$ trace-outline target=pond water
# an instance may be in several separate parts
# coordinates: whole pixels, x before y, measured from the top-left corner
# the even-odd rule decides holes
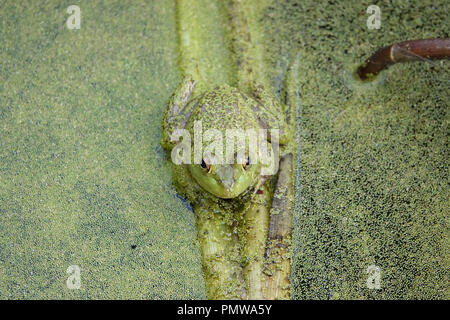
[[[180,40],[177,33],[178,12],[173,1],[106,2],[80,1],[81,29],[69,31],[65,24],[69,3],[64,1],[27,4],[9,1],[1,7],[0,89],[0,298],[105,298],[191,299],[206,298],[193,214],[188,204],[177,195],[171,183],[171,172],[165,155],[159,144],[162,112],[172,92],[182,77],[179,67]],[[291,51],[301,55],[298,83],[301,103],[297,118],[299,157],[294,231],[293,298],[448,298],[447,270],[448,224],[448,63],[396,65],[384,73],[382,83],[374,86],[361,86],[349,75],[354,68],[378,48],[396,41],[433,37],[446,37],[447,1],[412,1],[381,5],[381,30],[368,30],[365,3],[347,5],[342,2],[323,4],[309,1],[260,1],[252,19],[260,23],[260,40],[266,51],[267,77],[278,94]],[[204,19],[212,9],[221,18],[199,33],[217,39],[217,45],[211,48],[212,66],[205,78],[233,83],[235,67],[221,46],[220,25],[226,23],[223,5],[215,1],[198,1],[194,11]],[[81,289],[67,290],[68,266],[80,266]],[[381,275],[380,289],[370,289],[374,270],[378,270]],[[191,63],[181,68],[195,68]]]

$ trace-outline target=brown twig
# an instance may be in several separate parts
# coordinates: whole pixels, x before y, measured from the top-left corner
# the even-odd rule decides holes
[[[357,73],[362,80],[365,80],[372,76],[376,75],[381,71],[394,63],[412,61],[423,61],[443,59],[450,59],[450,38],[437,38],[435,39],[426,39],[406,41],[393,44],[389,46],[380,49],[368,59],[357,69]]]

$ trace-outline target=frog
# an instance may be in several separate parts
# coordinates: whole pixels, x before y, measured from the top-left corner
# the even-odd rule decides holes
[[[252,129],[256,131],[262,129],[267,132],[267,147],[275,154],[283,155],[288,152],[292,131],[285,118],[285,107],[260,84],[254,84],[251,89],[251,95],[227,84],[221,85],[194,97],[196,82],[192,77],[186,76],[172,96],[163,117],[161,145],[170,153],[181,140],[173,137],[174,130],[185,129],[193,138],[195,134],[194,129],[196,121],[201,121],[203,132],[212,129],[217,131],[225,137],[226,130],[233,129]],[[252,161],[247,151],[243,159],[239,160],[236,156],[235,163],[216,163],[204,156],[199,163],[190,163],[183,166],[184,170],[177,170],[177,179],[180,183],[182,192],[188,197],[190,202],[194,203],[198,202],[198,197],[207,195],[223,199],[233,199],[241,197],[251,191],[257,192],[259,187],[265,183],[269,177],[262,173],[262,161]],[[272,145],[270,131],[278,128],[277,146]]]
[[[278,167],[295,149],[293,129],[289,122],[292,112],[287,105],[280,102],[263,85],[253,82],[246,91],[227,84],[220,85],[209,90],[196,92],[196,81],[190,76],[185,76],[169,101],[163,115],[161,145],[171,157],[174,185],[178,193],[189,202],[195,214],[198,237],[202,255],[204,273],[208,297],[214,299],[260,299],[269,297],[263,295],[264,280],[263,269],[264,257],[273,257],[271,250],[290,236],[290,226],[286,227],[286,214],[279,214],[289,208],[290,198],[286,196],[289,184],[284,177],[292,174],[281,169],[277,172]],[[192,154],[187,150],[195,149],[197,123],[201,123],[201,135],[211,129],[222,136],[226,136],[227,130],[238,129],[237,133],[244,134],[245,129],[267,133],[259,137],[266,143],[266,148],[273,157],[275,170],[267,171],[267,163],[255,160],[247,143],[241,153],[232,154],[232,161],[214,161],[214,157],[205,151],[192,161]],[[184,163],[177,160],[178,151],[187,152]],[[268,292],[274,291],[277,295],[280,290],[276,287],[280,282],[278,278],[271,283],[276,283],[274,289],[268,288]],[[269,216],[275,216],[269,224]]]

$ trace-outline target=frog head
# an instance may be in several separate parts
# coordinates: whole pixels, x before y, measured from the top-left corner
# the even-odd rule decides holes
[[[248,155],[242,163],[222,164],[209,164],[207,160],[203,159],[200,165],[193,164],[189,165],[189,171],[199,185],[207,191],[218,197],[227,199],[236,197],[253,187],[259,181],[260,165],[259,163],[252,164]]]
[[[232,87],[225,85],[217,88],[207,93],[197,100],[192,102],[194,106],[185,127],[193,138],[200,136],[195,132],[201,132],[203,150],[193,163],[188,165],[189,173],[203,189],[220,198],[234,198],[242,194],[258,183],[260,179],[261,166],[255,154],[248,150],[249,140],[246,140],[246,149],[241,150],[239,158],[235,153],[232,161],[212,161],[205,152],[206,144],[205,137],[208,131],[215,136],[221,136],[220,148],[227,149],[221,143],[226,141],[227,134],[231,130],[237,130],[235,138],[249,139],[245,132],[252,130],[257,133],[262,126],[257,113],[259,106],[255,100]],[[219,153],[225,155],[225,150],[220,149]],[[192,138],[194,144],[196,139]]]

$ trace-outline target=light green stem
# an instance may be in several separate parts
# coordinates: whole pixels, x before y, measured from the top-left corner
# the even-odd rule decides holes
[[[254,83],[262,84],[266,90],[273,94],[273,87],[267,76],[267,68],[264,53],[264,47],[263,34],[259,22],[263,12],[271,2],[267,0],[254,1],[248,0],[232,0],[230,6],[230,12],[231,20],[233,45],[237,60],[238,68],[238,86],[242,91],[250,92]]]
[[[267,238],[269,222],[269,212],[272,194],[265,185],[260,189],[263,193],[253,198],[251,206],[245,214],[244,219],[244,233],[243,237],[246,241],[243,252],[246,258],[247,263],[244,269],[244,275],[247,285],[248,299],[255,300],[260,300],[264,298],[263,294],[264,280],[263,270],[264,264],[264,256]]]
[[[201,92],[212,89],[216,86],[225,84],[234,85],[236,81],[236,68],[227,31],[228,19],[227,10],[225,1],[215,0],[177,0],[176,5],[179,40],[181,52],[180,57],[180,66],[185,75],[191,75],[197,83],[197,91]]]
[[[236,227],[233,223],[229,213],[212,212],[209,208],[195,207],[195,211],[197,222],[197,230],[202,254],[207,294],[210,299],[244,299],[247,297],[242,269],[240,265],[240,254],[239,241],[235,232]]]

